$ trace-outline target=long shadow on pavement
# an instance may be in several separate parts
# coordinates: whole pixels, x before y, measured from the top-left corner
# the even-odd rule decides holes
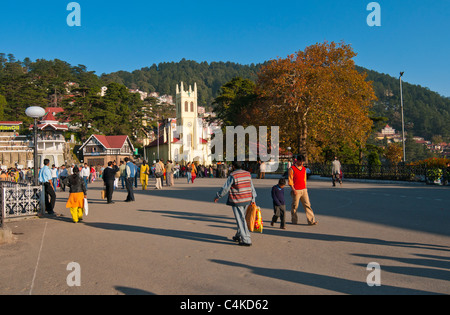
[[[258,267],[230,261],[212,259],[211,261],[218,264],[240,268],[246,268],[257,275],[286,281],[295,283],[324,289],[345,294],[358,295],[421,295],[438,294],[438,293],[414,289],[413,289],[383,285],[379,287],[369,287],[365,282],[361,282],[329,276],[317,274],[294,270],[281,269]]]
[[[378,245],[400,247],[425,249],[446,251],[450,251],[450,246],[445,246],[432,244],[428,244],[413,242],[392,241],[388,241],[380,239],[373,238],[359,237],[349,236],[335,235],[319,233],[313,233],[297,231],[294,232],[290,231],[274,229],[268,229],[270,228],[264,230],[264,234],[269,235],[283,236],[297,238],[315,240],[333,242],[340,242],[359,243],[371,245]]]
[[[195,232],[179,230],[175,230],[155,228],[132,225],[128,225],[115,223],[91,222],[85,222],[84,225],[96,228],[107,229],[105,230],[123,231],[150,234],[159,236],[172,237],[186,240],[186,239],[190,240],[210,243],[214,243],[224,245],[233,245],[233,243],[228,239],[224,237],[216,235],[204,233]]]

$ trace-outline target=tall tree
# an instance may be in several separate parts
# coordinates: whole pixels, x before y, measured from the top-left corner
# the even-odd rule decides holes
[[[244,125],[245,123],[242,119],[242,115],[244,110],[249,107],[251,103],[255,101],[257,97],[255,90],[256,86],[254,82],[248,79],[244,79],[240,77],[236,77],[221,87],[218,97],[216,97],[213,103],[213,109],[216,114],[217,119],[221,121],[223,125],[228,126]]]
[[[343,43],[326,42],[307,47],[304,51],[300,51],[285,58],[274,60],[262,68],[258,76],[257,87],[257,92],[262,97],[263,103],[259,105],[260,116],[258,120],[268,125],[275,125],[280,126],[282,145],[292,147],[294,152],[318,159],[324,147],[338,148],[344,145],[355,150],[363,146],[369,133],[372,122],[369,118],[369,109],[376,98],[370,82],[365,81],[366,75],[356,71],[353,59],[356,55],[350,46]]]

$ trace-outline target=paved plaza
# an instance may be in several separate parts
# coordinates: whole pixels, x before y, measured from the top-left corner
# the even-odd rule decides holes
[[[225,205],[225,198],[214,204],[213,198],[226,179],[197,179],[195,184],[187,184],[185,179],[177,179],[174,187],[153,190],[142,191],[139,185],[135,192],[136,202],[125,203],[126,191],[121,189],[114,191],[115,204],[109,205],[100,198],[101,182],[89,184],[88,195],[90,202],[89,214],[81,223],[73,224],[69,212],[65,207],[69,192],[58,192],[55,211],[61,215],[7,222],[7,227],[12,230],[15,239],[13,243],[0,245],[0,294],[64,294],[85,294],[226,295],[372,294],[450,294],[450,188],[421,185],[346,182],[343,187],[332,188],[330,181],[309,180],[309,193],[313,209],[319,222],[318,226],[308,226],[303,210],[299,210],[300,225],[291,225],[288,212],[286,230],[279,229],[279,224],[269,226],[273,213],[270,193],[271,187],[277,183],[276,179],[254,179],[258,204],[261,208],[264,221],[264,233],[252,233],[253,247],[242,247],[231,241],[236,229],[236,224],[230,207]],[[368,286],[366,279],[371,272],[366,268],[372,261],[380,265],[380,286]],[[72,261],[79,265],[81,284],[69,287],[67,279],[72,270],[67,268]],[[291,199],[288,186],[286,190],[287,210]]]

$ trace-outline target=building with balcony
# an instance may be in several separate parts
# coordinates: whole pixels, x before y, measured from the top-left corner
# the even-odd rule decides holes
[[[7,169],[13,167],[25,168],[26,167],[32,167],[33,159],[33,151],[32,142],[30,141],[31,137],[18,135],[23,123],[20,121],[0,121],[0,164],[2,169]]]
[[[106,166],[109,161],[116,161],[118,164],[120,160],[123,160],[127,157],[132,158],[134,151],[134,147],[128,136],[124,135],[115,136],[93,135],[78,149],[83,155],[83,162],[91,166]]]
[[[53,108],[46,108],[46,115],[41,119],[37,125],[38,131],[38,163],[42,167],[44,159],[49,159],[51,165],[55,164],[56,168],[65,164],[65,159],[64,155],[66,143],[64,135],[64,132],[68,131],[68,126],[57,121],[53,113],[54,113]],[[33,129],[33,125],[31,125],[29,129]]]

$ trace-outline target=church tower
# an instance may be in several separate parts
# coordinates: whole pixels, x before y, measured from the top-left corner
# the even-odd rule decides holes
[[[197,94],[197,84],[194,82],[194,89],[189,85],[189,89],[185,91],[183,81],[180,86],[176,85],[176,97],[177,129],[182,131],[183,143],[184,149],[183,147],[183,152],[197,150],[198,148],[199,137],[201,137],[201,131],[198,130],[198,126]]]

